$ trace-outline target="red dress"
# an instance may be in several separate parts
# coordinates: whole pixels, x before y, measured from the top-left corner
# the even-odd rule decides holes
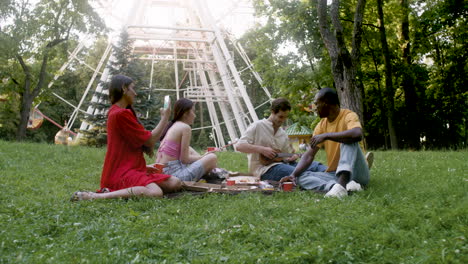
[[[147,174],[146,169],[146,164],[143,153],[142,146],[151,136],[151,132],[144,129],[130,110],[121,108],[116,105],[112,105],[108,112],[107,129],[107,152],[105,158],[101,179],[101,188],[107,188],[113,191],[138,186],[145,186],[152,182],[157,183],[162,182],[172,176],[163,174]]]

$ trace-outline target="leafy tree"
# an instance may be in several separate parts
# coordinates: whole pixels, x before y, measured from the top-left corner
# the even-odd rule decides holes
[[[383,8],[383,0],[377,0],[377,5],[380,37],[383,59],[384,57],[385,73],[385,112],[387,119],[387,125],[389,134],[391,149],[398,149],[398,143],[395,129],[394,120],[394,98],[395,92],[393,84],[393,65],[391,59],[392,55],[389,49],[387,38]]]
[[[304,111],[304,107],[311,103],[317,90],[324,86],[332,86],[333,81],[331,77],[329,65],[330,61],[323,49],[323,43],[317,28],[316,8],[303,1],[274,1],[254,1],[257,15],[267,19],[266,25],[260,25],[245,34],[240,40],[253,62],[255,70],[259,72],[266,86],[272,91],[273,97],[286,97],[291,103],[293,107],[290,117],[291,122],[299,122],[303,125],[314,125],[315,117]],[[284,46],[292,50],[284,54]],[[268,104],[265,110],[265,115],[269,115]]]
[[[354,13],[353,30],[351,37],[351,53],[348,49],[348,46],[345,37],[346,33],[340,20],[340,2],[337,0],[332,0],[330,8],[330,15],[328,15],[328,6],[326,0],[317,0],[317,7],[320,32],[331,59],[331,67],[336,89],[340,98],[341,105],[356,112],[363,122],[362,93],[356,82],[357,73],[359,68],[361,40],[362,40],[362,24],[366,0],[357,0]]]
[[[13,22],[1,28],[0,46],[5,47],[5,52],[10,60],[10,66],[20,65],[22,73],[20,77],[14,77],[17,83],[17,90],[21,97],[20,118],[17,128],[16,139],[21,141],[25,138],[27,124],[32,103],[39,94],[50,77],[49,62],[67,50],[67,44],[70,39],[77,39],[79,33],[98,32],[102,31],[103,25],[101,20],[91,7],[87,1],[69,0],[42,0],[33,5],[27,1],[20,1],[10,2],[9,8],[4,15],[4,19],[8,19]]]
[[[430,0],[419,6],[420,15],[414,15],[413,24],[413,54],[423,54],[428,62],[425,67],[418,64],[409,69],[416,86],[416,92],[419,97],[418,106],[421,110],[417,113],[429,113],[422,118],[420,136],[426,138],[425,146],[430,148],[439,147],[449,147],[454,148],[467,146],[467,130],[468,102],[467,77],[468,44],[466,40],[468,36],[468,2],[456,0],[442,1]],[[418,85],[422,74],[425,81],[423,88]]]
[[[406,148],[419,149],[421,138],[426,140],[425,147],[433,148],[466,146],[467,131],[466,126],[467,107],[466,80],[466,31],[467,6],[466,1],[454,0],[445,1],[435,0],[426,1],[368,0],[364,8],[364,1],[332,1],[331,6],[325,1],[270,1],[255,1],[257,15],[266,17],[265,25],[245,34],[243,38],[245,48],[251,50],[255,66],[275,95],[286,95],[293,102],[303,102],[308,100],[323,83],[316,81],[315,76],[329,76],[334,73],[335,87],[340,91],[336,75],[349,76],[356,93],[362,93],[363,115],[366,137],[371,148]],[[325,48],[316,37],[318,33],[324,33],[316,27],[320,19],[320,14],[322,24],[328,25],[330,45]],[[290,43],[296,44],[298,52],[285,55],[278,52],[279,48]],[[343,99],[358,98],[353,95],[348,95],[341,100],[344,107],[350,107]],[[299,121],[302,116],[293,113],[292,118]],[[359,50],[355,49],[361,37],[363,42]],[[307,60],[311,66],[308,72],[304,66]],[[359,59],[351,63],[354,55],[359,55]],[[354,70],[345,67],[352,65],[358,67]],[[309,47],[308,51],[304,52],[304,47]]]

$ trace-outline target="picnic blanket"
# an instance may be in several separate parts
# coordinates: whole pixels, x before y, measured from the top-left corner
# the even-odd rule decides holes
[[[184,190],[203,192],[233,193],[244,192],[270,192],[277,191],[279,186],[278,182],[268,181],[260,181],[256,178],[252,176],[234,176],[236,177],[231,177],[221,182],[196,182],[184,181],[182,185]],[[226,180],[235,180],[235,185],[227,185]]]

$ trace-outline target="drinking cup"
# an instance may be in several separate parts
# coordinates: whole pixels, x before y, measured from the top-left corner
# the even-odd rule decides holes
[[[282,190],[285,191],[292,191],[293,187],[293,183],[291,182],[283,182],[282,185]]]
[[[227,183],[228,186],[232,186],[235,185],[235,180],[233,179],[227,179],[226,183]]]
[[[156,169],[156,173],[162,174],[163,172],[163,170],[165,166],[165,164],[160,163],[156,163],[152,166]]]

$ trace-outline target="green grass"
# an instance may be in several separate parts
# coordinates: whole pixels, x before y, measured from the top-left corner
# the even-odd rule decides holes
[[[256,193],[245,193],[237,195],[209,194],[198,196],[184,195],[175,199],[141,199],[96,201],[72,203],[68,200],[75,190],[97,190],[105,150],[81,147],[69,147],[41,144],[0,142],[0,263],[223,263],[436,263],[468,263],[467,229],[468,223],[468,151],[452,152],[377,152],[369,189],[341,200],[324,199],[322,195],[305,191],[267,195]],[[220,166],[230,170],[247,171],[246,157],[238,153],[220,153]]]

